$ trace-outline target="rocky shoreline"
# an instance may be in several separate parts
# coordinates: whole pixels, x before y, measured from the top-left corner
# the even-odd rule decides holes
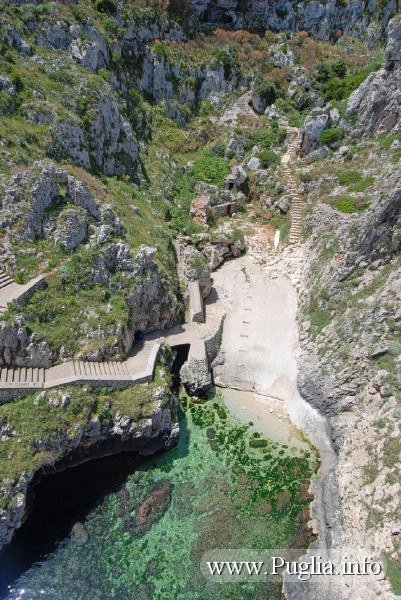
[[[150,410],[146,410],[140,419],[117,412],[105,419],[101,419],[97,416],[92,416],[69,431],[56,432],[48,446],[51,453],[39,470],[21,473],[19,479],[1,487],[2,507],[0,509],[0,552],[11,540],[14,533],[28,518],[33,505],[35,487],[44,476],[71,468],[88,461],[123,452],[133,452],[141,456],[147,456],[172,447],[178,442],[179,427],[176,418],[176,401],[168,385],[158,387],[152,392],[153,400]],[[62,410],[62,404],[54,404],[61,395],[57,392],[50,392],[45,395],[45,402],[53,402],[54,410]]]

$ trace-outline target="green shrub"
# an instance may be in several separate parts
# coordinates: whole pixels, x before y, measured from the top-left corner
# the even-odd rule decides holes
[[[56,82],[65,84],[69,86],[70,86],[74,85],[75,81],[73,77],[67,70],[61,69],[62,70],[52,72],[48,74],[49,79],[50,79]]]
[[[188,264],[191,269],[197,270],[201,270],[207,266],[207,260],[203,254],[195,254],[190,260]]]
[[[165,44],[161,43],[154,43],[152,47],[153,52],[158,56],[167,56],[167,48]]]
[[[331,128],[333,129],[328,129],[323,131],[320,135],[319,138],[319,142],[324,143],[330,144],[339,141],[344,138],[344,132],[342,129],[336,128]]]
[[[202,158],[195,162],[193,167],[195,175],[201,180],[207,183],[219,186],[223,185],[224,181],[230,170],[230,164],[223,158],[210,155]]]
[[[346,75],[343,80],[335,77],[332,77],[320,86],[323,97],[326,102],[334,100],[340,101],[348,98],[354,90],[356,90],[371,72],[370,70],[364,70],[358,73]]]
[[[255,80],[253,87],[254,91],[269,105],[273,104],[277,98],[281,95],[281,91],[275,82],[268,80],[264,79],[261,75],[258,75]]]
[[[365,192],[368,188],[372,186],[375,180],[374,177],[370,176],[364,178],[360,181],[353,185],[349,188],[351,192],[360,193]]]
[[[280,162],[280,158],[276,153],[271,150],[267,149],[268,150],[264,150],[258,154],[258,158],[260,159],[262,168],[269,168],[267,167],[278,165]]]
[[[239,228],[234,228],[230,235],[232,242],[240,241],[243,242],[245,238],[244,232]]]
[[[331,67],[333,74],[340,79],[344,79],[347,73],[347,66],[344,60],[343,59],[339,59],[332,64]]]
[[[214,144],[216,145],[212,146],[211,150],[214,155],[220,157],[224,157],[225,151],[225,146],[221,144]]]
[[[331,75],[329,66],[325,63],[323,62],[319,62],[317,66],[317,73],[316,80],[320,83],[324,83],[328,81],[330,79],[330,75]]]
[[[247,144],[247,150],[251,149],[255,145],[259,146],[263,150],[269,149],[274,145],[281,143],[285,140],[286,136],[286,129],[278,127],[278,123],[273,125],[274,121],[271,126],[267,125],[253,132],[248,139]]]
[[[111,72],[105,69],[99,69],[97,73],[100,77],[101,77],[108,83],[112,82],[111,81]]]
[[[214,52],[214,57],[217,63],[218,64],[222,64],[224,69],[224,76],[226,80],[231,80],[233,76],[240,73],[240,68],[238,60],[237,50],[235,46],[229,46],[226,50],[220,49]]]
[[[363,178],[363,177],[358,171],[352,170],[346,170],[348,171],[343,171],[339,174],[338,178],[339,184],[343,186],[348,185],[346,186],[360,182]]]
[[[309,183],[312,182],[313,178],[311,174],[307,172],[303,172],[305,173],[301,173],[300,178],[301,182],[305,183]]]
[[[191,221],[190,216],[190,211],[191,203],[195,196],[195,185],[196,181],[192,170],[188,170],[185,174],[178,178],[173,187],[172,193],[173,197],[173,203],[170,208],[170,212],[173,230],[177,232],[187,231],[190,226],[189,221]]]
[[[356,207],[355,203],[353,199],[349,197],[345,197],[339,199],[334,202],[334,206],[340,211],[344,213],[352,213],[356,211]]]

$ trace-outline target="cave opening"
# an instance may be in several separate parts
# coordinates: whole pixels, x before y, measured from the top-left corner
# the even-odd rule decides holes
[[[65,543],[69,539],[74,525],[83,521],[92,510],[101,505],[105,497],[110,493],[120,490],[129,475],[135,472],[139,463],[143,463],[144,457],[132,452],[123,452],[113,455],[89,461],[62,471],[42,476],[30,490],[32,509],[26,521],[17,531],[12,541],[5,549],[0,558],[0,599],[7,597],[8,588],[20,575],[54,551],[56,547]]]
[[[181,344],[173,347],[173,351],[175,356],[171,369],[173,383],[172,384],[173,389],[177,389],[181,383],[180,369],[187,360],[189,355],[190,344]]]

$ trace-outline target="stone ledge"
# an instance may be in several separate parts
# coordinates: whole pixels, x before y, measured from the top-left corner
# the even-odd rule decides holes
[[[197,280],[195,281],[190,281],[188,286],[189,290],[190,300],[190,322],[204,323],[204,309],[203,300],[200,292],[199,281]]]

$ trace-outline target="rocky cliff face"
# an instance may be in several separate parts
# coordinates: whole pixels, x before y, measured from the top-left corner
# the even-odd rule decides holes
[[[387,31],[387,39],[382,67],[379,71],[368,76],[359,88],[350,96],[347,107],[347,115],[356,118],[356,125],[353,129],[353,136],[357,138],[363,136],[371,136],[375,135],[382,136],[391,132],[396,133],[400,132],[401,122],[401,36],[401,17],[397,16],[390,21]]]
[[[0,197],[2,205],[0,224],[4,233],[0,262],[5,270],[13,272],[21,256],[39,258],[39,269],[47,272],[53,255],[59,253],[66,261],[64,267],[50,278],[50,289],[42,292],[42,300],[55,293],[66,296],[101,285],[110,298],[117,293],[126,307],[124,316],[109,319],[107,324],[99,321],[89,324],[97,309],[94,301],[88,312],[86,322],[81,324],[85,340],[81,348],[80,356],[89,360],[102,360],[114,357],[124,357],[131,347],[135,329],[152,330],[167,326],[175,321],[180,310],[174,282],[165,277],[157,264],[157,249],[143,244],[135,252],[130,246],[125,229],[117,214],[116,206],[107,202],[101,188],[93,189],[48,159],[2,180],[0,187]],[[61,335],[56,347],[36,333],[34,323],[48,317],[36,317],[36,309],[41,310],[34,297],[31,304],[22,310],[22,315],[2,323],[0,339],[0,364],[37,367],[49,367],[57,358],[72,358]],[[81,252],[74,268],[68,258],[76,251]],[[90,351],[87,347],[88,340],[97,340],[96,348]],[[110,303],[106,309],[108,315],[113,311]],[[36,252],[37,244],[41,244],[42,252]],[[34,330],[28,332],[27,321]]]
[[[367,5],[363,0],[352,0],[346,3],[332,2],[321,3],[314,1],[294,4],[286,0],[281,0],[277,2],[269,2],[265,0],[229,0],[225,1],[197,0],[189,0],[200,20],[207,23],[229,24],[238,29],[249,28],[265,28],[277,31],[307,31],[315,38],[324,40],[335,39],[337,32],[356,35],[360,35],[366,33],[371,22],[379,22],[385,27],[390,16],[395,14],[397,7],[395,0],[382,4],[374,0],[370,0]]]
[[[397,520],[401,505],[399,480],[400,424],[399,363],[400,357],[399,326],[401,306],[400,272],[401,183],[397,173],[392,173],[373,196],[370,208],[361,214],[345,215],[324,204],[316,205],[310,218],[311,236],[305,248],[308,265],[301,295],[300,316],[302,314],[299,388],[306,400],[328,416],[332,429],[333,444],[338,454],[338,464],[334,478],[330,481],[324,495],[332,543],[353,547],[361,547],[384,553],[392,560],[399,560],[398,529]],[[369,598],[384,592],[386,598],[393,598],[388,581],[369,588],[362,581],[358,586],[358,593],[362,592]],[[383,172],[392,169],[383,159]],[[337,493],[340,502],[332,504]]]
[[[57,419],[57,412],[61,420],[68,419],[67,413],[74,411],[79,415],[77,421],[62,430],[56,427],[50,436],[35,440],[30,451],[41,461],[40,468],[22,472],[15,477],[2,477],[0,485],[0,552],[6,544],[10,542],[14,533],[29,516],[34,496],[34,487],[46,473],[71,467],[86,461],[124,451],[134,452],[144,456],[150,455],[161,450],[167,450],[178,442],[178,425],[175,421],[175,400],[169,389],[169,381],[159,385],[151,384],[152,389],[148,391],[141,386],[139,392],[142,396],[139,413],[136,408],[138,401],[138,390],[134,393],[131,388],[124,393],[132,396],[130,410],[126,411],[115,409],[112,400],[103,407],[102,414],[97,414],[95,407],[96,397],[78,400],[76,390],[59,390],[41,393],[30,398],[35,410],[43,414],[47,411],[56,414],[48,416],[48,420]],[[2,443],[7,444],[19,435],[24,439],[22,444],[27,445],[26,432],[20,430],[21,424],[9,417],[7,424],[0,417],[0,428]],[[82,403],[87,404],[87,409],[81,415]]]

